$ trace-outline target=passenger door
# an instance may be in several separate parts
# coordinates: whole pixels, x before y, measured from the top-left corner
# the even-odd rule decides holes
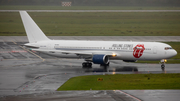
[[[153,49],[153,54],[157,54],[157,46],[154,46]]]

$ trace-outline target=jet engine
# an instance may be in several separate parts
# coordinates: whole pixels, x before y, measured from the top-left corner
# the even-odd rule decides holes
[[[93,63],[96,64],[108,64],[109,62],[109,57],[105,55],[101,54],[96,54],[98,55],[93,55],[92,60]]]

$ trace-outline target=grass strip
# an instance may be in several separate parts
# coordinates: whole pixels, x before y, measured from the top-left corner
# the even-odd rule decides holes
[[[178,12],[174,13],[166,12],[159,13],[155,12],[134,12],[114,13],[110,12],[98,13],[92,12],[94,13],[73,13],[69,12],[71,13],[45,12],[42,13],[38,12],[29,12],[30,15],[35,21],[42,30],[47,36],[180,36],[180,13]],[[24,29],[19,13],[1,12],[0,15],[0,36],[24,36],[26,35]]]
[[[180,64],[180,59],[167,59],[166,65],[167,64]],[[135,63],[145,63],[152,64],[150,63],[157,64],[161,62],[159,61],[144,61],[140,60]]]
[[[41,5],[37,6],[39,5],[34,6],[30,5],[29,6],[27,5],[28,6],[16,5],[18,6],[12,5],[1,5],[0,8],[0,10],[180,10],[180,7],[176,6],[177,7],[163,6],[159,7],[158,5],[157,7],[153,6],[154,7],[150,6],[149,7],[147,6],[73,6],[69,7],[55,6],[39,6]]]
[[[178,74],[124,74],[106,75],[96,75],[86,76],[74,77],[70,79],[62,85],[62,86],[58,88],[58,91],[65,90],[118,90],[116,89],[123,90],[133,90],[137,89],[141,90],[144,89],[180,89],[180,73],[176,73]],[[98,81],[99,78],[104,80],[101,81]]]

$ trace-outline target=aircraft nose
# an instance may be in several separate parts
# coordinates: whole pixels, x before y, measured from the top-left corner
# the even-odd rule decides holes
[[[167,50],[169,51],[165,52],[166,56],[165,54],[166,58],[171,58],[177,55],[177,51],[173,49],[171,50]]]
[[[177,55],[177,51],[175,50],[174,49],[172,53],[174,57],[175,56]]]

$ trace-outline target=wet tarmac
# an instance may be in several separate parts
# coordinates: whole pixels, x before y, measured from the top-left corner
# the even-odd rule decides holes
[[[107,101],[139,101],[143,100],[148,101],[170,101],[168,100],[174,101],[178,101],[180,98],[180,90],[112,90],[108,90],[96,91],[92,90],[86,91],[56,91],[58,87],[59,87],[69,79],[73,77],[85,75],[94,75],[115,74],[126,74],[149,73],[180,73],[180,68],[179,64],[166,64],[166,70],[163,72],[161,71],[160,64],[150,64],[130,63],[126,63],[122,61],[112,60],[109,68],[104,68],[97,65],[93,65],[93,68],[89,69],[84,69],[80,66],[84,60],[82,59],[64,59],[53,57],[47,55],[34,52],[26,50],[19,45],[26,43],[24,42],[8,42],[2,41],[4,42],[0,42],[0,101],[35,101],[40,100],[47,101],[51,100],[55,101],[60,100],[72,101],[76,100],[81,101],[87,100],[102,101],[100,100]]]

